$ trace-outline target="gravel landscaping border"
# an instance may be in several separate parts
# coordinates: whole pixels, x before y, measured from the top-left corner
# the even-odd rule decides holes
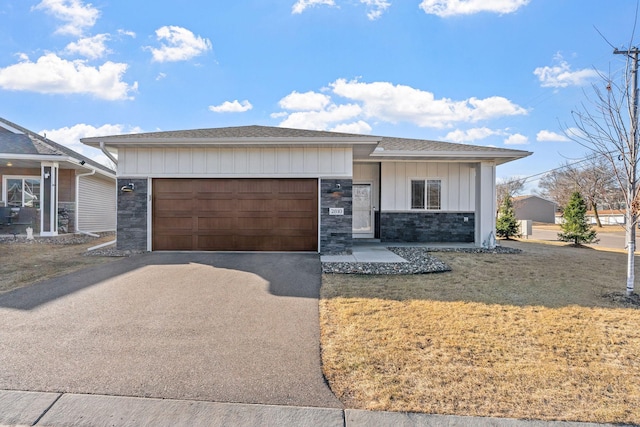
[[[509,248],[497,246],[493,249],[477,248],[451,248],[429,247],[387,247],[387,249],[406,260],[408,262],[388,263],[369,263],[347,262],[322,262],[323,273],[328,274],[351,274],[374,275],[394,275],[417,274],[439,273],[451,271],[451,267],[431,254],[430,252],[488,253],[493,254],[515,254],[523,252],[519,249]]]
[[[115,232],[103,232],[101,233],[95,233],[100,237],[95,237],[90,235],[77,233],[61,234],[57,236],[36,236],[32,239],[27,239],[26,235],[7,236],[7,235],[0,236],[0,244],[41,244],[64,245],[78,245],[88,243],[102,237],[109,236],[113,236],[115,240]]]

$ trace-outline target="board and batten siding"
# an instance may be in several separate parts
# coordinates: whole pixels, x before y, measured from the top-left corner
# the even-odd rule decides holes
[[[425,179],[440,179],[442,183],[442,190],[441,211],[470,212],[475,211],[475,165],[467,163],[411,162],[381,162],[381,211],[410,211],[410,180],[414,178]]]
[[[82,176],[78,178],[77,225],[77,231],[94,232],[115,231],[116,227],[116,209],[117,203],[116,184],[115,180],[109,179],[104,179],[96,175]]]
[[[201,148],[123,148],[119,149],[118,175],[130,177],[246,177],[351,177],[353,171],[352,158],[352,151],[350,147],[246,147],[205,147]]]

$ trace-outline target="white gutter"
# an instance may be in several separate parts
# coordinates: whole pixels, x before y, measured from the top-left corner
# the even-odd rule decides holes
[[[100,141],[99,146],[99,147],[101,150],[107,157],[111,161],[117,166],[118,162],[116,158],[106,149],[104,141]]]
[[[90,176],[96,173],[96,169],[91,169],[91,171],[87,173],[81,174],[76,175],[76,206],[75,219],[76,233],[88,235],[94,237],[101,237],[98,235],[93,233],[82,231],[78,229],[79,219],[79,185],[80,177]]]

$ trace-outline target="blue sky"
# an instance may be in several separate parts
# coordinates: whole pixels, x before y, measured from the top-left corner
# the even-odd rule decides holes
[[[612,45],[623,49],[633,44],[636,0],[323,0],[154,1],[153,8],[140,2],[116,0],[0,0],[0,116],[96,158],[101,154],[77,142],[81,137],[147,131],[186,129],[257,124],[447,141],[534,151],[533,156],[498,167],[498,178],[531,176],[584,156],[587,150],[563,136],[562,126],[573,126],[571,112],[587,100],[592,84],[603,84],[596,71],[619,76],[625,65],[623,55],[613,55]]]

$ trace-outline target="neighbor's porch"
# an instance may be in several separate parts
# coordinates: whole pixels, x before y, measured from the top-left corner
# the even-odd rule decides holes
[[[0,169],[1,190],[0,197],[0,234],[26,234],[26,228],[30,227],[35,235],[51,236],[74,231],[74,221],[76,206],[75,193],[75,169],[62,169],[57,162],[15,159],[4,162]]]

